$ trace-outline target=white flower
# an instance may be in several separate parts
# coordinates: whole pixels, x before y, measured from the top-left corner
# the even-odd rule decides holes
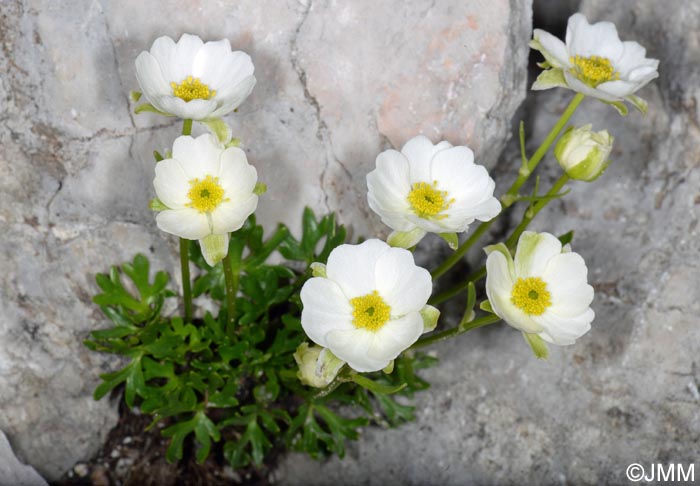
[[[202,249],[207,262],[213,265],[225,256],[228,248],[228,233],[237,230],[256,209],[258,198],[254,191],[257,179],[257,170],[248,163],[245,153],[237,147],[224,148],[213,135],[207,134],[198,137],[180,136],[175,140],[171,158],[158,162],[155,169],[154,187],[159,200],[167,209],[160,211],[156,218],[158,227],[164,231],[189,240],[202,240]]]
[[[186,119],[201,120],[223,116],[238,107],[252,91],[256,81],[253,75],[254,67],[249,55],[241,51],[232,51],[228,39],[204,43],[197,35],[183,34],[177,43],[167,36],[156,39],[150,50],[141,52],[135,62],[137,79],[145,97],[158,110]]]
[[[609,164],[608,158],[612,150],[614,138],[605,130],[598,132],[593,132],[591,123],[581,127],[571,128],[564,133],[557,143],[554,149],[555,157],[566,174],[573,179],[589,182],[599,177],[605,170]]]
[[[335,378],[340,370],[346,363],[339,359],[328,349],[316,346],[309,346],[308,343],[303,343],[298,346],[296,351],[293,355],[299,369],[297,375],[301,382],[306,385],[318,388],[322,388],[328,386]]]
[[[333,354],[357,371],[364,372],[382,370],[404,350],[412,345],[424,331],[424,321],[420,312],[425,307],[432,290],[431,276],[426,270],[415,265],[413,255],[407,250],[391,247],[378,239],[370,239],[358,245],[340,245],[331,252],[326,268],[326,277],[315,277],[308,280],[300,291],[303,308],[301,319],[303,329],[312,341],[331,350]]]
[[[474,220],[487,221],[495,217],[501,211],[501,205],[493,195],[495,184],[484,167],[474,164],[473,152],[466,146],[453,147],[449,142],[443,141],[434,146],[426,136],[416,136],[405,144],[401,151],[388,150],[378,155],[375,169],[367,175],[369,205],[394,232],[389,238],[389,244],[406,248],[414,246],[428,232],[443,234],[464,232]]]
[[[489,301],[495,313],[509,324],[527,334],[536,334],[547,342],[558,345],[572,344],[589,330],[595,314],[590,307],[593,297],[593,289],[587,282],[587,268],[582,257],[571,251],[567,244],[563,249],[561,242],[554,236],[548,233],[538,233],[526,231],[520,236],[514,261],[504,244],[499,244],[486,248],[488,255],[486,266],[487,270],[486,289]]]
[[[545,58],[544,67],[550,68],[540,74],[533,86],[535,90],[545,89],[560,86],[615,104],[618,109],[625,109],[622,101],[629,101],[642,112],[646,112],[646,103],[633,94],[638,90],[657,77],[658,60],[646,58],[646,49],[636,42],[630,41],[622,42],[619,38],[615,25],[609,22],[601,22],[591,25],[582,14],[578,13],[569,18],[566,35],[566,43],[546,32],[535,28],[531,47],[541,52]]]

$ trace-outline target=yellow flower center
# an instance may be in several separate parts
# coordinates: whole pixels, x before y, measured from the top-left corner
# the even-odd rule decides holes
[[[529,315],[534,315],[538,316],[544,313],[547,308],[551,306],[551,295],[546,287],[546,283],[539,277],[530,277],[525,279],[518,278],[512,289],[511,296],[512,303]]]
[[[620,73],[615,71],[610,60],[606,58],[597,56],[584,57],[580,56],[573,56],[569,59],[572,65],[571,73],[588,85],[595,87],[602,83],[620,79]]]
[[[174,96],[181,98],[186,102],[188,102],[194,99],[202,99],[207,100],[216,95],[216,90],[210,90],[208,85],[204,84],[197,78],[193,78],[192,76],[188,76],[179,84],[171,81],[171,85]]]
[[[361,328],[376,332],[384,326],[390,317],[391,308],[375,290],[369,294],[351,299],[350,302],[353,308],[353,323],[357,328]]]
[[[230,200],[228,198],[224,199],[224,191],[218,182],[218,177],[214,177],[208,175],[202,180],[196,178],[189,181],[191,187],[188,196],[191,202],[186,205],[195,209],[202,213],[213,211],[221,202]]]
[[[431,184],[424,182],[413,183],[413,188],[407,197],[408,201],[416,214],[423,218],[428,218],[443,219],[448,216],[444,214],[439,214],[447,209],[455,200],[454,198],[448,199],[448,195],[446,191],[440,191],[436,189],[437,181],[435,181]]]

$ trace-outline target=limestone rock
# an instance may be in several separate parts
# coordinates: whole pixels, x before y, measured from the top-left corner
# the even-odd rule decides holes
[[[4,433],[0,430],[0,486],[47,486],[46,482],[33,468],[22,463],[15,457],[10,444]]]
[[[153,149],[166,149],[181,129],[174,121],[150,115],[133,116],[127,92],[137,88],[132,61],[160,35],[178,36],[184,32],[196,33],[208,40],[226,37],[253,57],[259,84],[237,114],[228,117],[269,190],[261,200],[258,217],[270,228],[282,220],[298,231],[302,207],[309,205],[319,212],[339,210],[342,222],[352,225],[356,235],[387,231],[367,210],[364,175],[372,166],[377,153],[418,133],[473,146],[481,163],[493,164],[505,142],[511,115],[524,96],[524,69],[530,25],[529,3],[500,0],[389,2],[331,2],[252,0],[229,2],[42,0],[10,0],[0,3],[0,117],[0,221],[4,230],[0,234],[0,296],[4,318],[0,324],[0,426],[11,438],[18,454],[51,480],[95,451],[116,419],[116,404],[90,398],[99,374],[115,368],[117,359],[87,351],[81,343],[89,331],[107,324],[89,298],[95,293],[94,274],[144,251],[156,267],[170,272],[178,286],[174,239],[159,232],[145,203],[152,197]]]
[[[638,94],[650,102],[646,118],[635,112],[622,119],[613,108],[591,99],[584,100],[573,121],[578,124],[592,123],[596,130],[607,128],[616,138],[611,167],[597,182],[571,184],[572,193],[540,214],[532,228],[557,234],[576,229],[573,248],[585,258],[596,294],[593,306],[597,317],[589,334],[570,347],[552,348],[549,362],[535,361],[519,333],[503,325],[486,328],[435,348],[442,362],[427,374],[434,387],[417,397],[418,422],[393,431],[369,430],[350,451],[347,459],[316,463],[296,456],[286,461],[282,474],[289,485],[311,479],[311,483],[414,484],[620,484],[628,482],[624,470],[633,462],[649,469],[652,463],[694,465],[700,452],[699,392],[700,312],[700,239],[697,232],[700,213],[700,37],[700,5],[692,1],[677,2],[584,0],[580,9],[592,21],[615,21],[623,40],[635,40],[647,47],[650,56],[661,60],[660,78]],[[532,152],[573,97],[569,90],[529,93],[525,113]],[[516,146],[498,167],[497,187],[515,176],[519,161]],[[542,162],[542,187],[547,187],[562,172],[551,155]]]

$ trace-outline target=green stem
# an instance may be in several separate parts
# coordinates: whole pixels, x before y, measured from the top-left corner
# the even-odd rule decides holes
[[[189,248],[190,242],[186,239],[180,238],[180,256],[181,270],[183,293],[185,320],[186,323],[191,322],[192,316],[192,297],[189,264]],[[183,120],[182,135],[188,135],[191,133],[192,125],[192,120],[188,119]]]
[[[506,241],[506,245],[509,249],[513,250],[520,236],[527,228],[536,215],[553,199],[547,196],[554,196],[559,194],[564,185],[569,181],[569,177],[565,173],[557,180],[546,194],[546,198],[536,203],[526,211],[521,222],[513,231]],[[463,281],[452,287],[432,297],[428,302],[432,305],[437,305],[457,295],[467,289],[470,282],[475,283],[486,275],[486,270],[485,266],[481,266],[478,270],[467,276]]]
[[[240,271],[237,268],[235,272],[234,271],[231,258],[231,252],[229,251],[223,260],[223,264],[225,279],[227,312],[227,334],[231,335],[234,333],[235,323],[235,301],[238,287]]]
[[[466,323],[462,322],[456,327],[449,329],[423,337],[414,344],[409,349],[413,350],[427,346],[443,340],[448,339],[467,332],[499,321],[502,319],[494,314],[489,314]]]
[[[519,190],[528,179],[534,170],[547,152],[567,123],[581,102],[584,98],[583,94],[577,93],[571,101],[554,126],[550,131],[542,143],[530,159],[521,168],[517,178],[506,193],[501,199],[504,210],[511,206],[516,198]],[[495,218],[489,221],[481,223],[477,229],[459,248],[431,273],[433,280],[436,280],[458,263],[467,252],[488,230],[491,225],[495,220]]]
[[[182,135],[191,135],[192,127],[193,122],[192,119],[185,119],[184,121],[183,119]]]
[[[192,298],[190,277],[189,264],[189,249],[190,241],[180,237],[180,258],[184,305],[185,321],[187,323],[191,322],[192,316]]]
[[[546,194],[546,198],[532,205],[525,213],[522,220],[506,241],[506,246],[510,249],[514,249],[521,235],[527,228],[530,223],[535,217],[552,199],[547,196],[555,196],[559,194],[564,185],[569,181],[569,177],[564,173],[553,185]]]

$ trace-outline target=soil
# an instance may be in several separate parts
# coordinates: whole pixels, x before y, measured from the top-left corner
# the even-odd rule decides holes
[[[120,415],[119,422],[110,432],[106,442],[94,458],[88,461],[78,463],[60,480],[52,484],[59,486],[91,485],[102,486],[211,486],[239,484],[266,486],[272,484],[275,459],[275,453],[269,463],[259,469],[251,468],[235,471],[225,461],[220,447],[213,446],[211,454],[204,464],[196,464],[193,447],[186,445],[181,462],[171,464],[166,461],[165,455],[169,439],[161,437],[161,430],[169,425],[164,420],[148,431],[145,430],[151,422],[150,416],[141,414],[137,410],[130,410],[125,404],[122,397],[119,397],[120,403],[119,409]]]

